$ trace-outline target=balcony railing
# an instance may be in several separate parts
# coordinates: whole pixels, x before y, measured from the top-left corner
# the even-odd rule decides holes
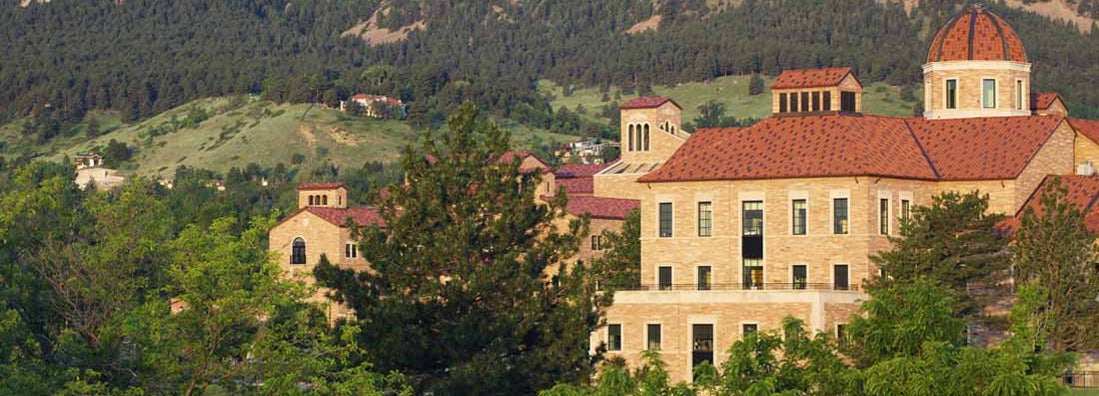
[[[702,285],[693,283],[691,284],[648,284],[617,286],[600,285],[600,290],[637,291],[752,291],[762,290],[769,291],[858,291],[857,285],[837,285],[830,283],[773,283],[751,284],[740,283],[728,284],[710,284]]]

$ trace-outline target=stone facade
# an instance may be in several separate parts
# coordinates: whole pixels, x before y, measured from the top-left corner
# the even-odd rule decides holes
[[[356,250],[354,258],[346,256],[347,244],[357,243],[351,237],[350,229],[333,223],[310,212],[302,210],[290,216],[271,230],[269,234],[270,248],[283,271],[291,277],[312,285],[314,281],[312,274],[313,269],[320,261],[322,254],[332,263],[345,268],[364,270],[369,268],[367,263]],[[349,310],[334,303],[324,297],[324,290],[318,290],[310,301],[326,303],[326,314],[332,321],[350,314]],[[291,264],[292,244],[297,237],[305,241],[305,264]]]
[[[1030,64],[1007,61],[949,61],[924,64],[925,118],[932,119],[1005,116],[1031,116],[1030,103]],[[986,108],[982,102],[983,82],[986,78],[996,81],[995,107]],[[956,100],[953,108],[948,108],[947,80],[956,81]],[[1017,87],[1021,83],[1021,90]]]

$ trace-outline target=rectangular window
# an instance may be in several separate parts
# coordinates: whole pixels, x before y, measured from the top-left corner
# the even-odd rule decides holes
[[[989,109],[997,107],[996,88],[996,80],[992,79],[984,79],[982,82],[982,101],[983,107]]]
[[[823,94],[822,103],[823,101],[823,111],[832,111],[831,98],[831,92],[826,90]]]
[[[673,229],[672,230],[673,222],[672,203],[659,203],[659,236],[663,238],[672,237]]]
[[[890,231],[889,216],[890,212],[889,203],[889,199],[880,199],[879,212],[879,216],[880,234],[885,235],[889,235]]]
[[[849,234],[848,203],[848,198],[835,198],[833,204],[833,211],[834,219],[833,217],[834,234]]]
[[[841,92],[841,111],[848,112],[856,112],[856,92]]]
[[[658,290],[671,290],[673,286],[672,271],[672,267],[668,266],[660,266],[658,269]]]
[[[599,251],[602,250],[602,236],[600,235],[592,235],[591,238],[591,250],[595,251]]]
[[[945,81],[945,109],[957,109],[958,91],[958,81],[955,79],[949,79]]]
[[[744,288],[750,290],[756,290],[763,289],[764,285],[764,269],[762,259],[743,259],[743,275]]]
[[[809,92],[802,92],[801,95],[801,106],[802,104],[801,111],[806,112],[810,111],[810,96]]]
[[[620,324],[609,324],[607,329],[608,333],[607,342],[608,350],[613,351],[622,351],[622,328]]]
[[[792,235],[806,235],[807,231],[807,199],[797,199],[792,201]]]
[[[647,350],[659,351],[661,348],[661,340],[662,336],[661,331],[661,324],[647,324]]]
[[[763,235],[763,201],[746,201],[742,203],[743,207],[743,235],[750,236]]]
[[[787,94],[786,93],[782,93],[780,94],[779,95],[779,113],[784,113],[788,112]]]
[[[834,275],[833,279],[834,285],[834,290],[849,290],[849,267],[845,264],[840,265],[834,265]]]
[[[698,266],[697,269],[697,290],[711,290],[712,284],[712,266]]]
[[[820,110],[820,92],[813,92],[812,95],[812,111],[815,112],[819,112]]]
[[[712,202],[698,202],[698,237],[710,237],[712,234]]]
[[[836,324],[836,340],[842,342],[846,340],[846,325],[844,324]]]
[[[789,96],[790,105],[789,105],[791,113],[792,112],[798,112],[799,110],[799,106],[798,99],[799,97],[797,93],[791,93]]]
[[[900,215],[902,220],[908,220],[910,215],[910,201],[908,200],[901,200],[901,211]]]
[[[357,245],[354,243],[350,243],[350,242],[345,244],[345,258],[357,258]]]
[[[1016,103],[1016,110],[1024,110],[1024,102],[1025,97],[1023,91],[1023,80],[1016,80],[1015,92],[1016,96],[1015,105]]]
[[[803,290],[807,288],[807,265],[794,265],[792,269],[792,288],[796,290]]]
[[[758,324],[752,323],[744,323],[746,324],[742,324],[742,335],[746,335],[757,332],[758,330]]]
[[[692,370],[704,362],[714,363],[714,324],[692,324],[691,328],[692,346]]]

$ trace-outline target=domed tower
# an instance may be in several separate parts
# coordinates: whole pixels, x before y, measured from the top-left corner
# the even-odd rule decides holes
[[[926,64],[923,64],[925,92],[925,117],[929,119],[1016,116],[1031,115],[1029,99],[1031,65],[1028,61],[1022,42],[1014,30],[1004,19],[978,4],[969,6],[965,11],[948,21],[937,33],[931,43]]]

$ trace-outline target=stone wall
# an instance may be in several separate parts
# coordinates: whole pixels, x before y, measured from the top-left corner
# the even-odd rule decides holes
[[[987,116],[1030,115],[1030,64],[1002,61],[967,61],[965,62],[937,62],[924,65],[925,107],[925,115],[930,119]],[[982,101],[983,79],[993,79],[997,81],[996,100],[997,106],[992,109],[984,109]],[[946,80],[957,79],[957,108],[953,109],[946,109]],[[1017,101],[1016,84],[1020,79],[1023,83],[1022,94],[1022,102]]]

